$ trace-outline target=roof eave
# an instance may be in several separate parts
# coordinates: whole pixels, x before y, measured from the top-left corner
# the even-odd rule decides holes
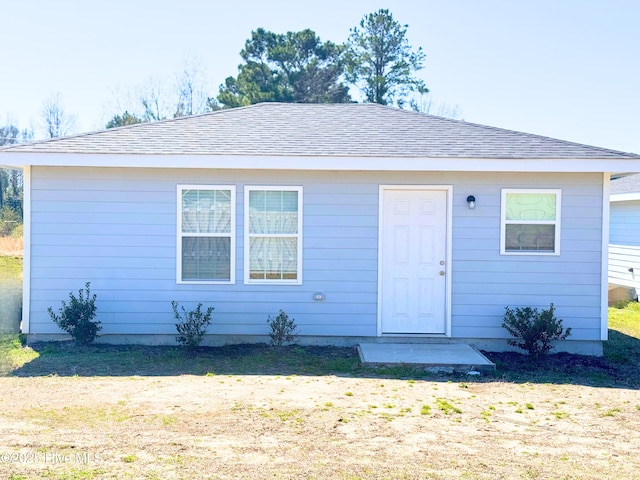
[[[449,157],[383,157],[361,156],[310,156],[224,155],[156,155],[63,153],[23,152],[2,152],[0,163],[10,168],[19,168],[26,166],[103,167],[134,168],[200,168],[233,169],[300,170],[351,170],[374,171],[487,171],[522,172],[640,172],[640,158],[599,159],[563,158],[471,158]]]
[[[634,192],[636,193],[632,193],[612,194],[610,196],[610,202],[615,202],[636,201],[640,201],[640,192]]]

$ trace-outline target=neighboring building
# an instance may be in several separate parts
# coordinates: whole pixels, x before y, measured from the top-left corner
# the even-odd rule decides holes
[[[616,151],[369,104],[266,104],[8,147],[0,150],[0,164],[25,168],[25,286],[23,329],[33,339],[59,338],[60,331],[46,312],[89,281],[97,296],[98,318],[103,324],[100,341],[172,343],[176,337],[170,302],[174,300],[190,308],[199,302],[216,307],[208,344],[266,340],[267,318],[282,309],[298,323],[302,343],[354,344],[362,341],[397,342],[466,342],[488,349],[505,349],[508,334],[501,326],[505,306],[549,307],[550,302],[573,333],[559,349],[598,354],[607,335],[607,260],[610,172],[640,171],[640,156]]]
[[[609,300],[613,301],[630,297],[637,298],[636,290],[640,288],[640,174],[616,177],[611,181],[610,210],[609,282]]]

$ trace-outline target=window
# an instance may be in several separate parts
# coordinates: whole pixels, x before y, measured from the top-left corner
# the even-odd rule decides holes
[[[245,187],[245,283],[284,283],[301,284],[302,240],[302,187],[253,187]]]
[[[501,238],[501,254],[515,254],[558,255],[560,244],[560,203],[561,191],[557,189],[502,189]]]
[[[178,185],[177,192],[177,283],[221,283],[230,284],[235,282],[235,186]]]

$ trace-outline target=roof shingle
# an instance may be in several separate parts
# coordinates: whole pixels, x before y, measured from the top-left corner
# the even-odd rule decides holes
[[[372,104],[299,104],[263,103],[256,105],[152,123],[135,125],[32,143],[14,145],[0,149],[7,152],[35,152],[91,154],[190,155],[322,156],[462,158],[614,159],[631,158],[639,159],[639,155],[596,147],[535,135],[433,116]]]
[[[610,194],[621,194],[636,193],[640,193],[640,174],[631,175],[622,177],[611,181],[610,190]]]

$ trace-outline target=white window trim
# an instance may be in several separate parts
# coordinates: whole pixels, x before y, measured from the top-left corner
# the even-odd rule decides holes
[[[179,184],[177,187],[177,197],[176,208],[177,212],[176,259],[176,280],[177,284],[235,284],[236,246],[236,189],[235,185],[221,185]],[[230,233],[182,233],[182,190],[230,190],[231,194],[231,206],[230,210],[231,220],[231,226]],[[230,237],[230,280],[182,280],[182,236],[199,237]]]
[[[501,192],[501,210],[500,255],[539,256],[560,256],[561,212],[561,189],[513,189],[503,188]],[[507,194],[556,194],[556,221],[506,221],[506,198]],[[506,224],[528,224],[555,225],[555,238],[554,251],[506,251]]]
[[[302,220],[303,218],[303,186],[244,186],[244,284],[251,284],[286,285],[302,285],[302,262],[303,240]],[[298,222],[297,237],[298,241],[297,260],[297,276],[296,280],[279,280],[257,279],[250,279],[250,249],[249,216],[249,196],[251,191],[294,191],[298,193]],[[292,234],[275,234],[272,236],[290,237],[295,236]]]

